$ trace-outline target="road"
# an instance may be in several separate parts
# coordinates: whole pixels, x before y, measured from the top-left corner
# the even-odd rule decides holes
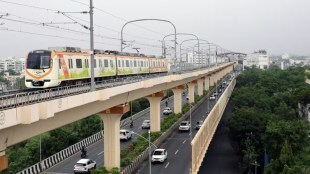
[[[237,163],[239,162],[238,155],[234,152],[229,139],[227,131],[225,129],[226,123],[228,119],[230,116],[232,109],[231,103],[229,102],[225,110],[222,118],[218,126],[212,141],[211,141],[207,154],[204,159],[202,165],[199,170],[199,174],[237,174],[241,173],[238,168],[239,164]]]
[[[73,169],[74,165],[80,159],[80,153],[78,153],[74,155],[65,160],[49,169],[44,172],[53,173],[59,173],[57,174],[66,173],[73,173]],[[103,151],[104,147],[103,138],[102,140],[95,143],[87,147],[87,158],[91,159],[95,161],[96,161],[98,167],[103,166],[104,160]],[[121,128],[123,129],[127,129],[135,132],[139,134],[141,134],[146,131],[148,130],[144,129],[141,129],[142,122],[146,119],[150,119],[150,113],[148,112],[141,116],[141,117],[134,120],[134,124],[133,128],[131,128],[127,125]],[[122,149],[127,145],[137,138],[138,137],[134,134],[132,140],[127,141],[121,141],[121,149]],[[163,115],[162,112],[166,106],[164,101],[161,105],[161,119],[162,119],[169,116],[167,116]],[[172,110],[174,109],[173,104],[173,99],[169,99],[168,105]],[[182,103],[183,105],[186,101],[186,96],[182,96]]]
[[[187,174],[190,172],[191,164],[190,159],[191,161],[191,153],[190,136],[189,132],[180,132],[176,129],[172,135],[158,148],[163,148],[167,150],[168,154],[168,159],[162,164],[152,164],[151,167],[152,173],[159,174]],[[210,102],[210,111],[215,104],[215,100],[209,100],[209,96],[196,110],[192,112],[192,132],[194,137],[197,132],[195,129],[196,122],[205,119],[208,106],[208,102]],[[145,162],[136,173],[143,174],[149,174],[149,166],[148,162]],[[225,86],[225,90],[226,88],[228,86]],[[220,97],[220,96],[216,98],[218,99]]]

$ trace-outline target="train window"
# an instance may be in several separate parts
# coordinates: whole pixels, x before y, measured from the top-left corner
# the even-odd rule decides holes
[[[82,68],[82,60],[80,59],[76,59],[76,68]]]
[[[114,61],[110,60],[110,66],[113,67],[113,62]]]
[[[94,60],[94,68],[96,68],[96,66],[97,62],[96,64],[97,60],[95,58]]]
[[[109,64],[107,59],[104,59],[104,67],[109,67]]]
[[[118,67],[121,67],[120,60],[118,60]]]
[[[85,67],[88,68],[89,67],[88,60],[89,59],[85,59]]]
[[[100,58],[99,62],[99,66],[101,69],[102,65],[102,60]]]
[[[69,69],[72,69],[73,67],[73,63],[72,59],[68,59]]]
[[[59,65],[59,69],[61,69],[61,59],[58,59]]]
[[[125,63],[123,59],[122,62],[122,67],[125,67]]]
[[[126,60],[126,67],[129,67],[129,60]]]
[[[135,59],[134,62],[134,67],[137,67],[137,64]]]

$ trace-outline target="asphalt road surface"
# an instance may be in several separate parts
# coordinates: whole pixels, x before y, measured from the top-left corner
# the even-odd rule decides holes
[[[191,155],[190,136],[189,132],[180,132],[176,129],[172,135],[158,148],[163,148],[167,150],[168,154],[168,158],[164,163],[154,164],[151,165],[151,169],[152,173],[157,174],[186,174],[190,173],[191,163]],[[215,100],[209,100],[209,96],[192,114],[192,132],[194,137],[198,130],[195,130],[195,126],[197,121],[203,120],[208,116],[206,115],[208,103],[209,101],[210,111],[215,104]],[[148,161],[145,161],[135,174],[149,174],[149,166]],[[220,97],[218,95],[217,99]],[[223,93],[219,93],[220,95]]]
[[[45,171],[45,173],[48,173],[52,174],[56,173],[58,174],[73,173],[73,169],[76,162],[81,159],[80,154],[81,153],[75,153],[77,154],[73,155],[60,163]],[[100,167],[104,165],[104,150],[103,152],[104,148],[103,138],[102,140],[95,143],[87,147],[87,158],[94,160],[97,163],[97,167]],[[127,129],[133,131],[138,134],[142,134],[144,132],[148,130],[146,129],[141,129],[142,122],[146,119],[150,119],[150,113],[148,112],[141,116],[141,117],[134,120],[134,124],[133,128],[130,128],[128,124],[120,129]],[[126,145],[130,144],[133,140],[137,138],[137,137],[138,136],[133,134],[133,136],[132,140],[126,141],[121,141],[121,149],[123,149]],[[161,105],[161,119],[162,119],[169,116],[167,116],[162,114],[162,112],[166,106],[164,101]],[[172,110],[174,109],[173,104],[173,99],[169,99],[168,105]],[[183,105],[186,101],[186,96],[182,96],[182,103]]]

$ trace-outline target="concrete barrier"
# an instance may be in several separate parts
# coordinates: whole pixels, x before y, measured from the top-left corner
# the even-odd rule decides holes
[[[43,171],[48,169],[53,166],[69,157],[74,154],[78,152],[80,152],[81,147],[84,146],[88,146],[102,139],[102,135],[101,132],[99,132],[95,134],[73,145],[72,145],[65,149],[45,159],[40,162],[33,165],[17,173],[18,174],[37,174],[43,172]]]

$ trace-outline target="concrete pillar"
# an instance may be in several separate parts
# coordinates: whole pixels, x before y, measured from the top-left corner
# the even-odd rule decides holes
[[[194,99],[195,94],[194,96],[195,92],[195,87],[197,83],[196,79],[195,81],[193,81],[187,84],[188,86],[188,95],[189,101],[190,103],[194,103],[195,101],[195,97]]]
[[[213,78],[214,78],[212,73],[211,75],[210,73],[209,78],[209,82],[210,86],[213,86],[214,85]]]
[[[210,83],[209,85],[210,82],[209,77],[211,76],[206,76],[205,79],[205,90],[208,91],[209,89]]]
[[[1,151],[0,154],[0,172],[8,168],[8,157],[9,156],[5,155],[5,151]]]
[[[197,80],[198,88],[198,95],[201,96],[203,95],[203,84],[204,78],[201,78]]]
[[[214,78],[213,79],[214,85],[217,83],[218,79],[218,72],[215,72],[214,74]]]
[[[120,168],[120,120],[123,114],[129,111],[129,107],[127,104],[126,106],[120,105],[103,111],[97,114],[100,116],[104,123],[104,165],[108,171],[115,167]]]
[[[182,92],[184,91],[185,87],[186,86],[183,85],[176,87],[173,89],[172,90],[174,94],[174,113],[177,114],[182,112]]]
[[[166,96],[166,92],[158,92],[146,97],[148,100],[150,104],[150,131],[152,132],[156,132],[160,131],[160,117],[161,113],[160,106],[161,99],[165,96]]]

